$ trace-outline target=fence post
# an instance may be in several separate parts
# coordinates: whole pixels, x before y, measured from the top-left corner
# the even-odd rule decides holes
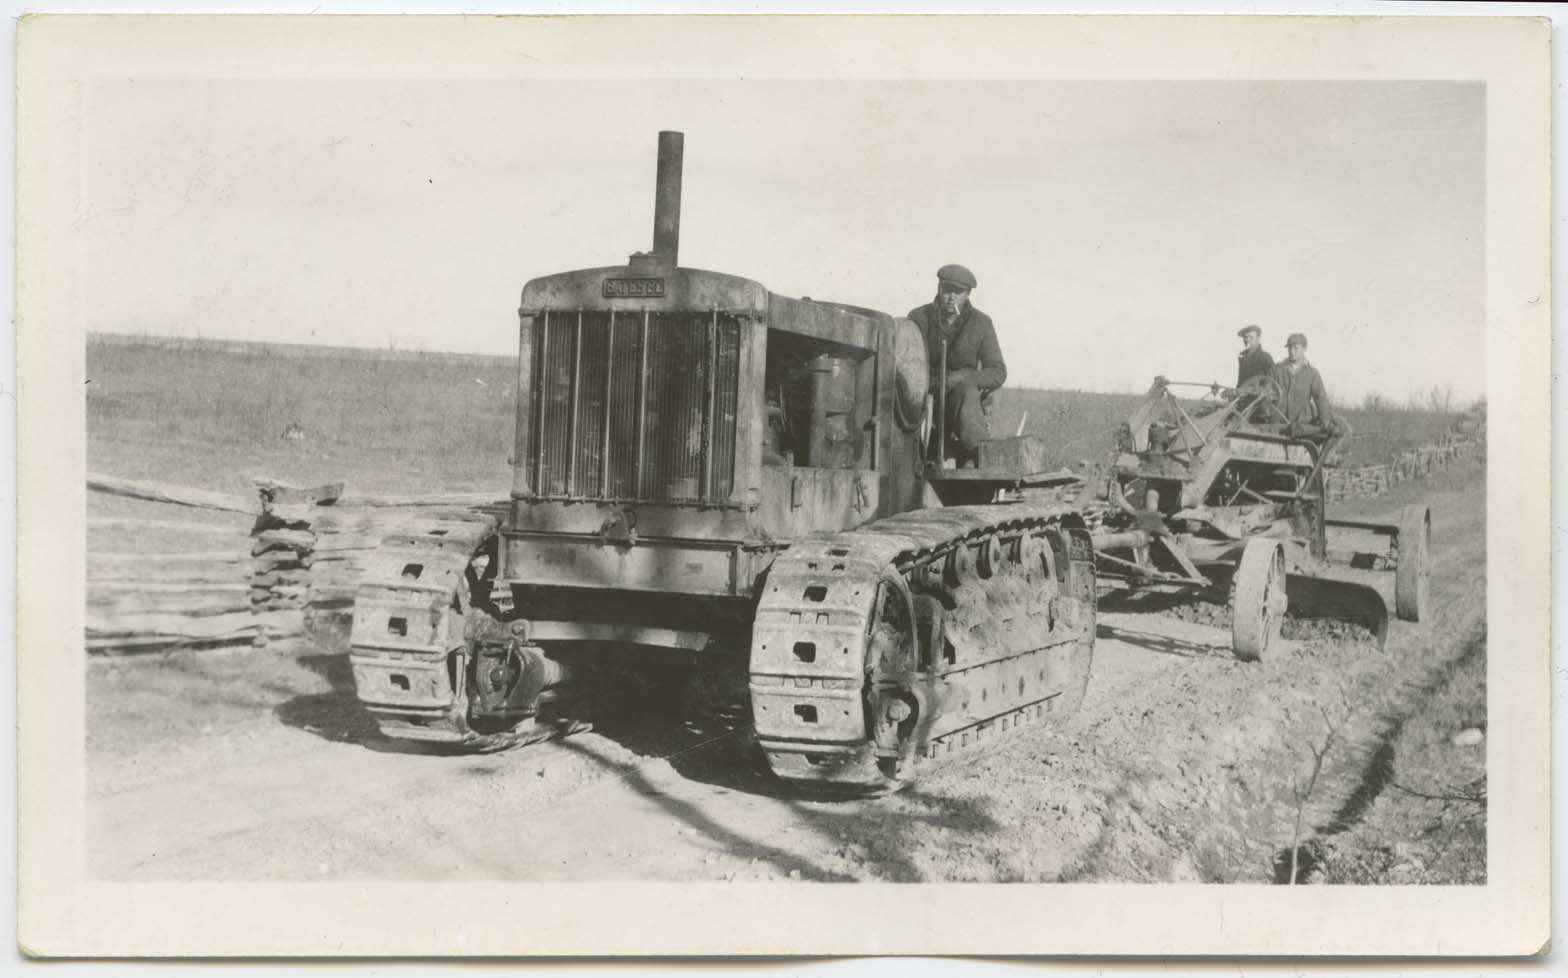
[[[340,483],[305,489],[290,486],[272,479],[254,479],[261,501],[261,512],[252,530],[252,570],[250,597],[253,614],[264,611],[285,612],[284,623],[276,628],[263,625],[252,643],[258,648],[268,646],[274,639],[305,633],[310,583],[310,572],[315,560],[316,534],[312,528],[315,507],[332,504],[341,496],[344,486]]]

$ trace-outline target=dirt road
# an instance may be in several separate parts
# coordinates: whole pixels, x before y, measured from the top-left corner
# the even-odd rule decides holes
[[[1227,632],[1163,615],[1111,609],[1101,616],[1093,682],[1080,714],[1056,727],[1026,728],[1012,740],[930,773],[908,790],[880,799],[834,800],[795,797],[768,779],[742,733],[706,740],[685,730],[674,713],[651,703],[637,722],[611,723],[567,740],[485,757],[409,752],[383,742],[357,708],[341,647],[329,642],[292,653],[209,652],[91,661],[88,668],[88,855],[90,876],[126,880],[471,879],[686,880],[690,879],[1264,881],[1278,878],[1298,840],[1349,829],[1382,789],[1373,760],[1399,722],[1420,710],[1435,671],[1485,640],[1484,469],[1466,465],[1358,508],[1379,513],[1420,497],[1435,511],[1431,624],[1396,624],[1386,653],[1354,639],[1299,639],[1265,664],[1244,664],[1230,657]],[[1324,770],[1307,797],[1298,789],[1326,741]]]

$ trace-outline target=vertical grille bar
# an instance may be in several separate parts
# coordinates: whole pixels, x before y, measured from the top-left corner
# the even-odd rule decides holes
[[[705,433],[703,427],[703,393],[706,382],[705,328],[697,316],[674,317],[670,331],[676,340],[678,362],[700,365],[695,375],[689,369],[685,374],[688,380],[681,395],[676,414],[680,424],[679,443],[673,440],[669,446],[672,472],[677,473],[669,490],[671,500],[694,501],[701,498],[702,448]]]
[[[715,501],[727,499],[733,491],[735,473],[740,355],[741,324],[727,316],[719,325],[716,364],[714,419],[717,429],[714,452],[713,481],[710,498]]]
[[[602,498],[610,496],[611,484],[611,433],[614,397],[613,372],[615,360],[614,334],[616,314],[612,311],[608,315],[606,325],[606,342],[602,431],[599,493]]]
[[[609,383],[610,426],[605,446],[609,460],[602,497],[608,499],[636,498],[635,472],[637,420],[640,408],[637,399],[641,353],[639,348],[641,316],[637,313],[618,313],[613,317],[612,340],[614,354],[610,356]]]
[[[533,468],[532,459],[532,432],[534,417],[533,390],[531,384],[534,369],[537,327],[537,317],[524,315],[520,313],[518,360],[516,365],[515,388],[516,393],[515,406],[514,435],[511,463],[514,467],[513,493],[526,493],[532,491]]]
[[[641,495],[645,468],[645,447],[647,414],[648,362],[650,335],[650,313],[646,308],[642,315],[636,402],[637,410],[637,419],[635,469],[633,480],[633,495]]]
[[[544,313],[539,347],[535,365],[533,390],[535,427],[533,437],[535,458],[533,491],[543,496],[547,491],[545,487],[545,462],[546,400],[544,386],[547,375],[546,365],[550,347],[551,325],[551,316],[548,310]]]
[[[570,420],[567,437],[566,476],[566,494],[570,497],[577,495],[576,478],[576,445],[579,428],[579,414],[581,386],[581,363],[583,324],[583,314],[580,308],[577,314],[573,345],[573,361],[570,385]]]
[[[574,437],[571,448],[575,460],[573,498],[593,498],[601,495],[607,469],[605,427],[611,408],[611,386],[609,374],[614,368],[613,360],[608,357],[613,324],[611,312],[585,310],[581,315],[577,359],[580,364],[574,401],[577,412]]]
[[[716,431],[715,404],[716,365],[718,323],[718,315],[716,307],[712,312],[707,325],[706,342],[705,391],[703,405],[703,422],[704,436],[702,454],[703,460],[701,499],[711,499],[713,482],[713,457]]]

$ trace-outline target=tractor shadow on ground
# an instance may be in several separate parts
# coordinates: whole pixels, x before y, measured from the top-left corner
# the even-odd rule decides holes
[[[591,737],[556,740],[558,748],[584,757],[695,832],[717,843],[726,855],[753,863],[766,878],[829,882],[868,879],[903,882],[944,879],[940,854],[920,847],[935,831],[987,839],[1002,830],[983,799],[948,797],[919,783],[885,796],[803,790],[774,779],[746,721],[713,722],[705,729],[685,720],[676,683],[654,682],[616,691],[597,713],[592,732],[636,755],[632,761],[604,756]],[[326,690],[295,694],[273,709],[280,722],[331,742],[350,743],[378,752],[430,755],[454,752],[443,748],[399,742],[382,737],[373,718],[358,704],[347,654],[340,652],[309,652],[295,660],[326,683]],[[774,800],[788,806],[804,831],[791,842],[751,837],[742,825],[729,824],[659,783],[658,762],[665,762],[680,779],[727,792]],[[499,767],[467,769],[472,776],[492,775]],[[1017,869],[998,878],[1022,878]]]
[[[939,832],[989,838],[1001,831],[1001,824],[990,814],[985,801],[924,792],[915,785],[895,794],[876,796],[804,792],[773,778],[746,731],[739,730],[707,740],[695,733],[696,742],[686,750],[663,756],[683,779],[730,791],[773,798],[788,805],[793,817],[807,831],[795,834],[792,852],[789,834],[768,842],[754,838],[693,802],[675,796],[659,784],[646,762],[627,762],[604,757],[587,740],[566,739],[561,746],[602,766],[610,775],[700,835],[720,845],[726,856],[750,862],[800,881],[839,882],[870,878],[895,882],[916,882],[943,878],[940,872],[927,872],[916,860],[920,842]],[[613,728],[594,731],[639,754],[649,742]],[[655,742],[667,747],[667,731]],[[931,859],[940,863],[941,853],[927,853]]]
[[[1097,602],[1098,610],[1103,613],[1148,616],[1155,621],[1164,618],[1229,630],[1231,617],[1224,604],[1207,595],[1186,591],[1118,590],[1101,593]],[[1228,638],[1205,641],[1176,637],[1153,630],[1099,621],[1096,631],[1096,638],[1120,641],[1140,649],[1185,658],[1230,658],[1231,654]]]
[[[299,656],[295,661],[301,666],[325,680],[329,688],[325,691],[297,694],[274,707],[274,715],[284,725],[310,733],[324,740],[336,743],[351,743],[376,752],[408,754],[446,754],[455,752],[443,746],[393,740],[382,735],[375,719],[358,702],[348,655],[343,652],[317,652]]]
[[[731,791],[773,798],[790,797],[788,788],[771,776],[761,751],[756,745],[747,719],[740,717],[698,725],[682,715],[680,692],[672,687],[661,694],[639,698],[635,704],[612,703],[595,711],[594,732],[645,759],[666,761],[681,778]]]
[[[1137,590],[1131,589],[1113,589],[1100,593],[1096,602],[1099,611],[1113,613],[1156,613],[1167,612],[1180,608],[1211,608],[1217,624],[1222,617],[1228,625],[1228,613],[1224,611],[1224,602],[1207,595],[1181,591]]]
[[[990,812],[990,802],[981,798],[944,795],[940,790],[927,790],[917,783],[894,794],[835,805],[810,804],[807,797],[795,806],[796,813],[822,837],[819,845],[828,859],[838,861],[847,877],[899,883],[946,881],[971,878],[973,867],[960,868],[960,863],[946,864],[956,850],[995,845],[1006,829]],[[987,882],[1028,882],[1033,874],[1004,850],[988,859],[991,875]]]
[[[1101,623],[1096,628],[1096,639],[1113,640],[1147,651],[1189,659],[1212,658],[1229,659],[1233,657],[1228,644],[1197,642],[1146,631],[1125,628]]]

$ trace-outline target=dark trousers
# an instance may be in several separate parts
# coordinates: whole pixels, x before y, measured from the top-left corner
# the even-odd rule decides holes
[[[989,423],[984,402],[984,392],[972,381],[961,381],[948,388],[946,395],[945,424],[949,446],[962,449],[966,454],[973,455],[989,434]]]

